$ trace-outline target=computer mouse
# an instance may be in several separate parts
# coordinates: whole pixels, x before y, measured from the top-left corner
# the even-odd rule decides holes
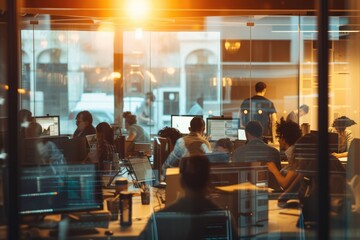
[[[106,236],[107,234],[108,236],[113,235],[113,231],[111,230],[107,230],[104,232]]]

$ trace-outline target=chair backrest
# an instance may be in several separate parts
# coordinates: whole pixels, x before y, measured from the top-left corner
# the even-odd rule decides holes
[[[162,165],[166,160],[172,149],[171,148],[170,139],[162,137],[155,137],[154,140],[154,152],[153,150],[154,155],[153,168],[155,170],[157,170],[158,178],[159,180],[160,178]]]
[[[160,212],[156,213],[151,217],[153,238],[151,238],[160,240],[165,239],[179,239],[183,240],[190,239],[232,239],[232,230],[231,215],[229,211],[223,210],[217,211],[209,211],[199,214],[192,214],[176,212]]]
[[[354,175],[360,175],[360,139],[358,138],[354,138],[356,139],[353,139],[350,145],[348,153],[348,157],[346,166],[347,174],[347,179],[351,179]]]

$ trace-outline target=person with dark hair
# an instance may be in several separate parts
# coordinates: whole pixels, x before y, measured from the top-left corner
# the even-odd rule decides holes
[[[58,148],[52,141],[48,141],[41,138],[40,137],[42,132],[42,128],[40,124],[36,122],[30,122],[29,126],[25,129],[25,138],[37,138],[34,151],[35,151],[37,164],[42,165],[53,165],[64,164],[66,161],[64,156],[60,150]]]
[[[216,152],[228,153],[232,153],[233,149],[233,145],[232,141],[228,138],[220,138],[222,139],[218,139],[215,143],[214,150],[213,148],[213,153]]]
[[[149,126],[154,125],[153,121],[151,117],[153,103],[154,103],[156,99],[154,94],[151,92],[147,92],[145,95],[145,100],[142,104],[137,112],[138,112],[139,125],[140,124]]]
[[[263,130],[263,136],[266,142],[269,140],[273,142],[275,139],[275,124],[277,120],[276,111],[275,107],[272,101],[264,97],[266,92],[267,87],[264,82],[257,82],[255,86],[256,95],[250,98],[245,99],[242,103],[240,107],[239,115],[241,120],[241,125],[245,127],[248,123],[248,122],[252,120],[256,120],[260,122],[262,126]]]
[[[185,193],[185,197],[181,198],[175,203],[161,211],[178,212],[195,213],[199,213],[210,210],[219,210],[219,207],[206,198],[206,195],[209,182],[210,170],[210,164],[208,158],[204,155],[192,155],[194,156],[185,157],[181,159],[179,167],[180,175],[180,183]]]
[[[108,162],[109,163],[114,164],[113,161],[115,152],[114,141],[114,135],[113,130],[109,124],[105,122],[100,122],[96,127],[96,136],[97,140],[96,151],[96,156],[99,164],[99,168],[103,170],[104,168],[104,162]]]
[[[233,162],[265,162],[263,163],[272,162],[279,171],[281,167],[280,160],[280,155],[278,150],[268,145],[263,141],[262,136],[263,131],[261,123],[258,121],[249,121],[245,128],[245,132],[247,140],[246,144],[242,146],[237,148],[233,153],[232,158]],[[269,177],[269,187],[276,189],[280,189],[279,188],[278,184],[274,176],[270,172]]]
[[[171,143],[170,150],[171,152],[174,147],[175,145],[177,140],[182,136],[179,130],[175,128],[169,127],[164,127],[164,128],[158,131],[158,136],[170,139]]]
[[[162,167],[162,178],[165,179],[166,169],[170,167],[175,167],[179,166],[180,159],[184,157],[195,155],[200,155],[212,152],[210,144],[203,136],[205,128],[205,124],[204,120],[200,117],[195,117],[191,120],[189,129],[190,133],[186,136],[182,137],[177,140],[173,150],[169,155]]]
[[[305,115],[309,112],[309,106],[305,104],[304,104],[300,106],[299,109],[294,110],[289,113],[286,118],[286,121],[292,121],[296,123],[299,123],[299,117],[301,117]]]
[[[288,161],[288,165],[279,171],[278,167],[272,163],[268,163],[268,167],[269,171],[273,173],[275,177],[279,184],[284,190],[288,188],[297,175],[296,170],[297,166],[297,162],[294,158],[294,150],[295,146],[294,145],[297,140],[302,136],[302,133],[299,125],[291,120],[285,121],[283,117],[280,119],[280,123],[277,123],[277,135],[279,138],[280,150],[284,151]]]
[[[296,177],[289,186],[284,193],[281,194],[278,199],[278,207],[286,207],[286,204],[289,199],[299,199],[302,206],[303,221],[316,221],[316,211],[313,210],[318,206],[317,202],[319,190],[318,179],[318,154],[317,156],[318,148],[317,139],[315,135],[311,134],[306,134],[298,139],[294,145],[294,158],[298,163],[296,169],[297,173]],[[346,172],[340,161],[330,154],[328,161],[329,165],[329,187],[330,197],[329,195],[330,210],[329,217],[340,213],[339,211],[344,210],[346,194]]]
[[[82,111],[78,113],[76,117],[76,122],[77,128],[74,133],[73,136],[74,137],[84,137],[87,135],[97,134],[96,133],[96,131],[93,125],[92,126],[93,120],[91,113],[88,111]]]
[[[128,134],[128,135],[126,139],[127,141],[142,142],[150,142],[150,135],[144,129],[144,128],[137,124],[137,120],[136,115],[132,115],[131,112],[125,112],[124,111],[123,116],[125,119],[125,129],[127,130]]]
[[[154,239],[154,236],[152,224],[156,224],[156,220],[153,220],[156,214],[171,212],[182,213],[194,215],[205,213],[208,211],[218,211],[222,209],[214,203],[207,196],[210,177],[210,164],[208,158],[204,155],[194,155],[189,157],[185,157],[181,159],[179,167],[180,175],[180,184],[184,191],[185,195],[177,200],[176,202],[153,214],[150,219],[147,225],[141,234],[141,239]],[[186,239],[203,239],[204,236],[197,236],[197,234],[201,233],[201,229],[195,229],[203,225],[199,224],[200,218],[190,225],[191,230],[185,229],[185,228],[180,231],[191,232]],[[232,235],[232,239],[237,239],[237,233],[234,218],[231,222]],[[168,229],[163,230],[168,232]]]
[[[338,135],[338,141],[339,145],[338,146],[338,152],[334,153],[331,154],[337,158],[346,157],[348,156],[348,151],[351,143],[354,138],[351,130],[350,130],[346,128],[354,125],[357,124],[355,121],[345,116],[341,116],[341,117],[335,119],[332,124],[332,127],[329,128],[329,132],[337,133]]]

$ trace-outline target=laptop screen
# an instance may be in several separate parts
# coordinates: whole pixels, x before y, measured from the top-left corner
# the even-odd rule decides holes
[[[35,122],[36,122],[40,124],[42,128],[42,132],[41,136],[59,136],[60,134],[60,125],[59,116],[34,116]]]
[[[149,160],[147,156],[133,156],[135,157],[130,157],[129,160],[130,165],[133,172],[138,183],[139,182],[150,182],[154,180],[155,180],[155,175],[150,164]]]

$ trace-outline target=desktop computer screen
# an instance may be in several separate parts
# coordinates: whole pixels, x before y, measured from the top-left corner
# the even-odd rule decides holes
[[[59,116],[35,116],[34,118],[35,122],[39,123],[40,124],[42,128],[42,132],[41,136],[59,136],[60,134],[60,123]]]
[[[216,141],[221,138],[228,138],[233,141],[237,139],[238,139],[238,131],[240,123],[239,119],[237,118],[227,118],[221,117],[223,118],[207,118],[207,124],[206,122],[207,130],[207,135],[210,136],[210,141]]]
[[[195,117],[202,117],[204,116],[186,115],[172,115],[171,118],[171,127],[178,129],[182,134],[189,134],[190,131],[189,130],[191,120]]]
[[[98,173],[97,168],[95,164],[74,164],[72,165],[53,165],[35,166],[23,167],[20,171],[20,214],[46,214],[95,210],[103,210],[103,202],[101,184]]]
[[[236,139],[246,141],[247,140],[245,132],[245,129],[238,129],[238,138]]]

